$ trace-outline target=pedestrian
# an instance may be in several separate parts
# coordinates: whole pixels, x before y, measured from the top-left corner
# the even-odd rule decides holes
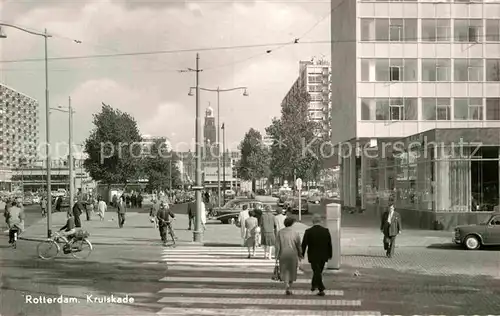
[[[292,295],[291,289],[293,282],[297,280],[297,270],[299,265],[299,261],[303,259],[301,247],[301,241],[300,234],[292,228],[293,224],[295,223],[295,219],[291,218],[286,218],[284,222],[284,228],[278,232],[276,243],[276,249],[275,253],[277,264],[279,264],[281,280],[284,282],[286,295]]]
[[[175,244],[176,237],[173,229],[171,219],[175,219],[175,215],[169,208],[168,204],[163,201],[160,204],[160,208],[157,214],[158,223],[160,236],[164,246],[168,245],[167,244],[167,230],[172,239],[173,243]]]
[[[307,250],[308,260],[311,266],[313,273],[311,284],[311,291],[313,292],[319,289],[318,296],[325,296],[325,287],[322,280],[322,275],[326,262],[332,258],[332,242],[329,230],[321,225],[322,219],[319,214],[314,214],[312,219],[313,225],[305,231],[302,242],[302,257],[304,257]]]
[[[99,216],[101,221],[103,221],[105,217],[105,213],[107,209],[107,205],[105,201],[104,201],[102,197],[98,197],[98,203],[97,207]]]
[[[275,226],[274,215],[272,214],[272,210],[270,206],[266,205],[262,214],[261,219],[260,225],[261,229],[261,243],[264,247],[264,257],[267,259],[272,260],[272,256],[273,248],[275,245]]]
[[[112,198],[112,206],[116,208],[117,207],[118,199],[117,195],[115,193]]]
[[[62,204],[63,200],[61,196],[60,196],[56,199],[56,203],[54,204],[56,204],[55,208],[57,212],[60,212],[62,207]]]
[[[257,219],[254,211],[249,211],[249,216],[241,226],[245,226],[245,239],[244,244],[247,248],[248,252],[248,258],[254,257],[255,255],[255,249],[257,244],[257,240],[256,232],[257,228],[259,228]]]
[[[196,202],[194,201],[190,201],[188,204],[187,214],[188,216],[188,230],[191,230],[194,225],[195,218],[196,214]]]
[[[279,231],[285,227],[284,225],[284,221],[286,218],[286,212],[284,208],[282,208],[277,215],[275,215],[274,219],[275,233],[276,237]]]
[[[152,202],[152,208],[151,206],[149,217],[150,215],[150,220],[154,225],[154,229],[158,228],[158,220],[157,215],[160,208],[160,205],[156,199],[155,198]]]
[[[7,225],[9,229],[9,243],[13,245],[14,239],[14,235],[16,231],[19,236],[24,230],[24,226],[25,214],[23,209],[18,201],[12,201],[7,209],[6,213],[4,214]]]
[[[142,208],[143,197],[141,193],[139,193],[137,197],[137,202],[138,208]]]
[[[46,197],[42,197],[41,201],[40,202],[42,217],[46,217],[47,212],[46,207],[47,209],[47,201]]]
[[[390,202],[388,209],[382,215],[381,220],[381,224],[380,229],[384,236],[383,239],[384,250],[386,251],[386,256],[390,259],[393,255],[395,246],[396,236],[401,233],[401,228],[402,228],[400,215],[395,210],[393,202]]]
[[[203,228],[204,232],[206,230],[207,214],[206,207],[205,203],[201,202],[201,208],[200,212],[201,224]]]
[[[83,212],[84,208],[82,202],[77,199],[76,200],[72,208],[72,212],[68,212],[73,215],[75,223],[75,227],[81,227],[81,222],[80,217]]]
[[[243,246],[245,245],[246,235],[246,228],[245,223],[247,218],[248,219],[250,216],[248,208],[248,204],[247,206],[246,204],[242,206],[242,210],[239,214],[238,220],[236,222],[236,226],[240,228],[242,241]]]
[[[118,222],[119,228],[123,228],[124,222],[125,224],[126,207],[125,196],[122,195],[118,201],[117,204],[117,212]]]
[[[92,210],[91,206],[89,202],[91,200],[87,200],[82,203],[83,206],[86,214],[86,220],[89,221],[91,220],[92,214]]]

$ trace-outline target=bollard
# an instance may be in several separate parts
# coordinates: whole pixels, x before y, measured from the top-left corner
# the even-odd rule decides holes
[[[328,261],[327,265],[327,269],[332,269],[336,270],[340,269],[341,261],[341,205],[336,203],[332,203],[325,206],[325,227],[329,229],[331,235],[333,251],[332,252],[332,259]]]

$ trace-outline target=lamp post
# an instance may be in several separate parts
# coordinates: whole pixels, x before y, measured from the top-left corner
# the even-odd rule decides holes
[[[52,234],[51,225],[52,218],[51,213],[52,202],[51,195],[51,172],[50,137],[49,102],[49,93],[48,70],[48,51],[47,46],[48,38],[53,37],[48,34],[46,28],[44,33],[36,32],[11,24],[0,22],[0,38],[7,38],[7,35],[3,31],[2,27],[8,27],[13,28],[32,35],[39,36],[44,38],[44,45],[45,77],[45,91],[46,113],[46,151],[47,184],[46,182],[47,190],[47,234],[50,239]]]
[[[19,163],[21,170],[21,191],[24,201],[24,196],[25,192],[24,187],[24,167],[28,166],[27,165],[27,159],[24,157],[23,157],[19,159]]]
[[[226,167],[226,159],[225,140],[225,123],[223,123],[221,129],[222,129],[223,137],[222,145],[223,149],[223,155],[222,159],[223,167],[222,166],[223,172],[223,180],[222,184],[223,196],[224,204],[225,202],[226,184],[226,175],[225,171]]]
[[[68,144],[69,148],[68,153],[69,178],[70,206],[70,210],[74,203],[74,173],[73,150],[73,115],[75,112],[72,107],[71,101],[71,97],[69,97],[68,102],[68,108],[60,106],[56,108],[51,108],[49,109],[65,113],[68,113],[69,133],[69,139]]]
[[[190,91],[190,95],[192,95],[191,91],[194,89],[201,90],[209,92],[217,92],[217,139],[218,153],[217,158],[218,164],[217,162],[218,188],[218,207],[221,208],[221,188],[220,175],[221,161],[220,157],[221,152],[220,147],[220,129],[221,131],[220,122],[220,92],[229,92],[239,90],[243,90],[243,96],[248,96],[247,87],[238,87],[227,89],[221,89],[219,86],[215,89],[210,89],[198,87],[191,87]]]

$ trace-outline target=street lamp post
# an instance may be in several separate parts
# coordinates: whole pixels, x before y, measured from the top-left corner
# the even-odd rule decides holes
[[[69,154],[68,159],[69,172],[70,204],[70,210],[74,203],[75,188],[74,187],[74,177],[73,142],[73,115],[75,112],[72,107],[71,101],[71,97],[69,97],[68,102],[68,106],[67,108],[60,106],[56,108],[50,108],[51,110],[60,111],[58,112],[68,113],[69,129],[69,139],[68,144],[69,148],[68,153]]]
[[[51,166],[50,143],[50,131],[49,108],[49,92],[48,69],[48,38],[53,37],[48,34],[46,28],[44,33],[36,32],[11,24],[0,22],[0,38],[7,38],[7,34],[3,33],[2,27],[8,27],[16,29],[32,35],[39,36],[44,38],[44,45],[45,77],[45,91],[46,113],[46,145],[47,183],[46,182],[47,190],[47,234],[50,239],[52,232],[51,227],[52,223],[51,208],[52,208],[51,191]]]
[[[197,89],[209,92],[217,92],[217,142],[218,150],[217,161],[218,189],[218,207],[221,208],[221,184],[220,180],[221,166],[221,158],[220,141],[221,143],[220,134],[220,129],[221,131],[220,122],[220,92],[229,92],[239,90],[243,90],[243,96],[248,96],[247,87],[238,87],[227,89],[221,89],[219,86],[215,89],[210,89],[198,87],[191,87],[190,92],[190,96],[192,89]]]
[[[225,174],[226,166],[226,159],[225,140],[225,125],[223,122],[221,129],[222,129],[223,137],[222,145],[223,149],[222,151],[223,153],[222,161],[223,165],[222,169],[223,169],[223,183],[222,187],[223,193],[223,199],[225,203],[226,184],[226,172]]]

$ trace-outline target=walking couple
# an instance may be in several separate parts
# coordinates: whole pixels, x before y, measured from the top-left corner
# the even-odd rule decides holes
[[[241,235],[243,239],[243,245],[248,249],[248,258],[255,257],[255,248],[264,245],[264,257],[267,259],[272,260],[272,253],[276,242],[275,237],[275,217],[270,206],[266,205],[260,217],[260,210],[254,210],[248,211],[248,206],[243,204],[243,210],[240,212],[238,220],[236,224],[241,230]]]
[[[299,233],[291,227],[295,224],[295,219],[291,217],[287,217],[284,221],[285,228],[281,229],[277,234],[276,243],[276,259],[279,264],[280,278],[284,282],[286,295],[292,295],[291,289],[292,285],[297,279],[297,270],[301,260],[303,260],[307,250],[307,256],[313,272],[313,276],[311,282],[311,292],[320,291],[316,294],[320,296],[325,296],[325,287],[323,283],[322,275],[326,262],[331,259],[333,253],[331,236],[329,230],[321,225],[322,217],[316,214],[313,217],[313,226],[307,229],[304,234],[302,241]]]

